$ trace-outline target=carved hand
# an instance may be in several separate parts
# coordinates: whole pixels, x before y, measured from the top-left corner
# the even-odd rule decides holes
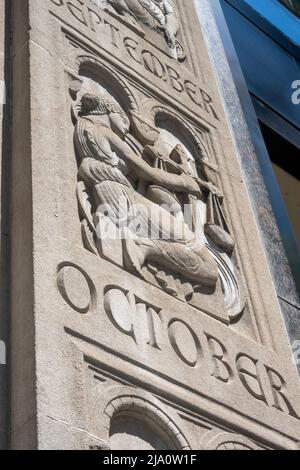
[[[185,192],[191,195],[193,195],[199,197],[202,195],[202,192],[199,184],[197,180],[190,176],[185,174],[184,174],[179,177],[184,181],[185,188],[186,190]]]
[[[209,182],[210,183],[207,183],[209,191],[213,194],[214,194],[218,197],[222,199],[223,198],[223,194],[213,183]]]
[[[200,187],[204,188],[213,194],[220,198],[223,198],[223,194],[222,193],[213,183],[209,182],[196,178],[196,180],[198,183]]]
[[[200,197],[202,193],[199,185],[197,181],[192,177],[188,175],[184,174],[179,175],[168,173],[164,171],[156,169],[151,169],[151,175],[156,184],[158,184],[172,191],[184,193]]]

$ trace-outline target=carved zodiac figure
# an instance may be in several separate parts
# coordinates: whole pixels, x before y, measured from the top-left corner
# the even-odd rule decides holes
[[[176,57],[176,35],[179,29],[179,22],[173,5],[171,0],[109,0],[109,2],[119,14],[132,16],[139,21],[153,29],[163,32],[168,45],[173,53],[174,57]]]
[[[136,154],[124,140],[129,130],[129,119],[117,103],[108,97],[85,94],[81,99],[81,109],[75,129],[75,144],[79,161],[79,181],[84,182],[93,202],[94,213],[101,207],[106,207],[108,216],[117,227],[124,227],[124,219],[129,233],[123,239],[125,264],[127,268],[143,276],[142,269],[147,263],[154,263],[172,272],[179,273],[188,281],[214,289],[218,279],[218,271],[216,263],[205,245],[204,240],[198,239],[182,218],[162,207],[151,199],[151,188],[157,187],[170,194],[177,194],[187,198],[191,196],[202,197],[201,185],[209,184],[194,178],[186,173],[176,174],[153,166]],[[138,189],[141,183],[145,189],[144,196]],[[150,196],[147,198],[147,191],[150,186]],[[151,236],[149,236],[149,227],[151,227]]]

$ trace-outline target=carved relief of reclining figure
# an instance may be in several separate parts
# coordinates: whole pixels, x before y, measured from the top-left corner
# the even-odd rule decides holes
[[[103,205],[109,207],[109,217],[118,226],[127,217],[130,232],[130,218],[137,215],[134,208],[138,207],[138,220],[139,230],[128,234],[124,241],[124,255],[126,267],[142,275],[142,267],[148,262],[155,262],[167,269],[181,274],[189,281],[195,281],[201,285],[212,287],[216,285],[218,277],[218,268],[203,241],[199,240],[184,222],[182,218],[175,217],[162,207],[148,200],[137,191],[138,181],[143,181],[145,185],[155,184],[174,192],[201,197],[202,192],[197,181],[192,176],[171,174],[157,168],[152,167],[142,159],[138,157],[124,141],[126,135],[129,131],[129,120],[126,115],[116,103],[107,101],[107,98],[87,94],[82,97],[80,115],[75,130],[75,143],[80,163],[79,180],[84,182],[94,202],[94,210]],[[155,232],[158,236],[151,238],[142,235],[149,233],[149,225],[151,225],[151,233]]]

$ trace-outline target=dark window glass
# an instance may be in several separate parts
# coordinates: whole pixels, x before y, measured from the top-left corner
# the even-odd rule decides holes
[[[296,147],[273,130],[263,123],[260,123],[261,129],[268,151],[270,157],[273,164],[273,168],[278,182],[295,235],[300,247],[300,226],[299,222],[300,218],[300,172],[298,163],[300,155],[300,149]]]

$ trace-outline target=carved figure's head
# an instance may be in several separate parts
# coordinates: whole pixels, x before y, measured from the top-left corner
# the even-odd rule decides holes
[[[103,95],[99,96],[91,94],[85,94],[81,99],[81,109],[79,114],[81,117],[88,116],[96,115],[101,116],[108,116],[112,129],[119,135],[123,137],[129,132],[130,122],[127,116],[120,106],[115,102],[111,100],[107,97]]]
[[[107,115],[108,113],[104,97],[102,97],[90,94],[86,94],[82,96],[81,100],[81,104],[80,108],[81,108],[79,115],[81,116],[98,115]]]

